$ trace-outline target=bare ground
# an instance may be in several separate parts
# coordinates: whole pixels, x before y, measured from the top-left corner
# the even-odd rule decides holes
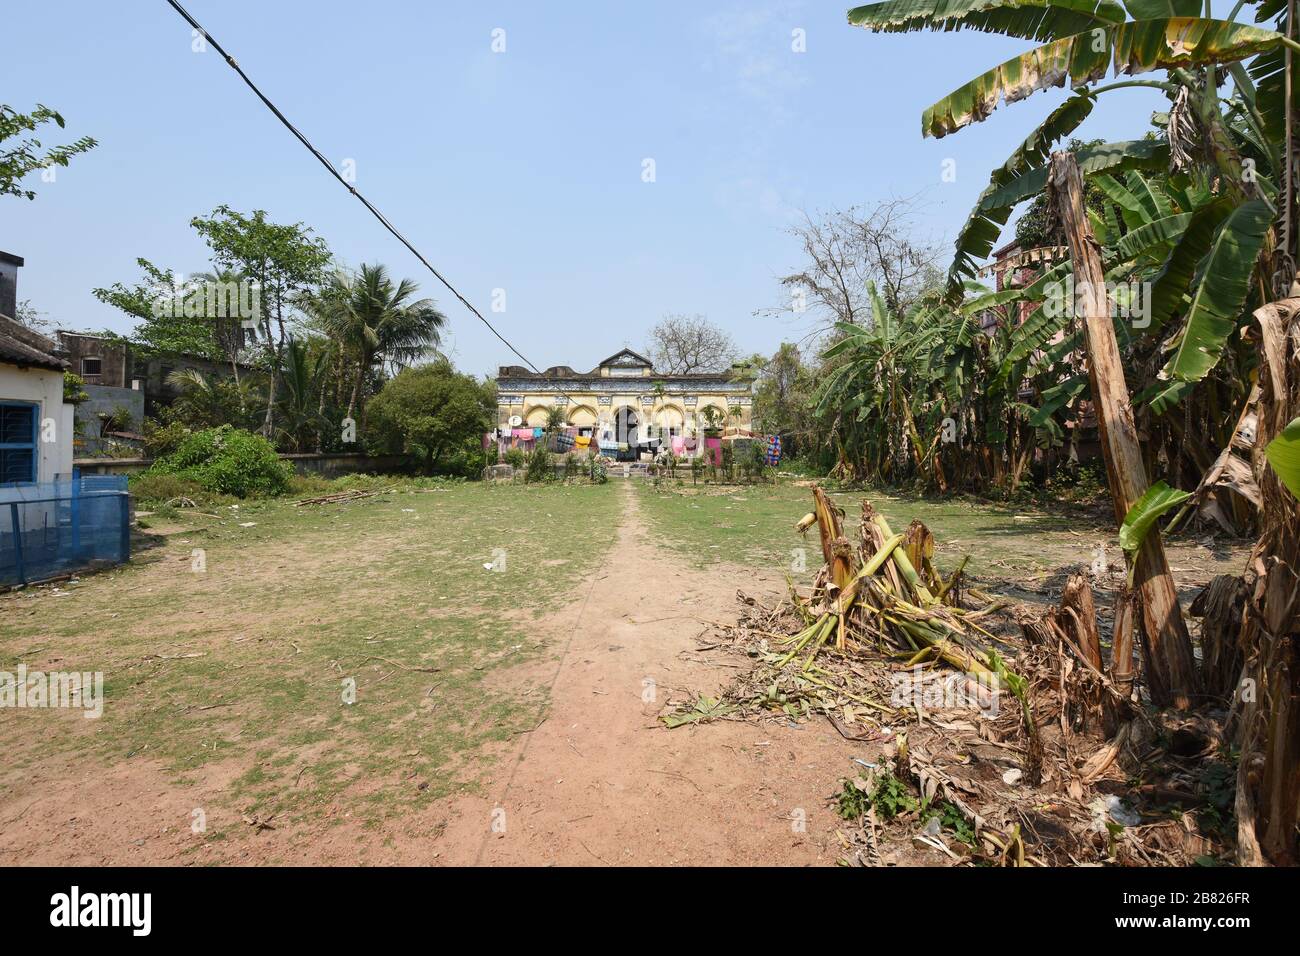
[[[230,803],[226,788],[248,766],[241,760],[210,763],[179,783],[160,763],[138,756],[108,769],[61,757],[35,763],[25,784],[0,804],[0,864],[162,864],[199,863],[408,864],[412,865],[825,864],[836,860],[835,817],[825,798],[859,750],[818,723],[763,726],[730,722],[666,731],[655,719],[669,699],[728,682],[732,674],[727,660],[707,662],[697,655],[697,638],[713,620],[731,620],[737,581],[752,593],[778,592],[783,580],[728,566],[704,573],[650,541],[630,482],[618,491],[626,506],[607,565],[569,605],[540,623],[552,653],[495,677],[515,691],[546,694],[550,704],[540,725],[497,748],[482,795],[433,800],[396,819],[370,819],[340,804],[314,824],[289,826],[256,819]],[[231,836],[216,841],[190,832],[193,809],[202,807],[210,825],[244,818]],[[418,780],[388,780],[374,786],[418,787]]]

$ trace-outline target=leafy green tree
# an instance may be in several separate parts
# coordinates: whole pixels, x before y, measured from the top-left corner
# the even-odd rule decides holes
[[[813,424],[809,411],[813,387],[813,372],[805,366],[797,344],[783,342],[774,355],[756,366],[757,379],[754,391],[753,417],[764,432],[781,435],[783,456],[792,458],[807,454],[813,446]]]
[[[420,460],[427,472],[471,473],[482,460],[481,436],[492,427],[496,406],[493,385],[456,371],[445,358],[428,365],[404,369],[386,383],[370,404],[370,417],[365,436],[368,445],[377,452],[406,453]]]
[[[218,361],[226,357],[217,335],[214,323],[185,316],[182,310],[161,307],[180,294],[181,283],[174,271],[157,266],[145,258],[137,258],[137,263],[143,274],[140,280],[129,286],[119,282],[109,287],[92,289],[92,294],[102,302],[116,308],[137,321],[129,340],[131,345],[144,352],[194,355]],[[105,332],[107,336],[127,341],[114,333]]]
[[[43,125],[52,121],[61,129],[65,127],[65,121],[59,113],[39,103],[31,113],[20,113],[6,104],[0,104],[0,196],[12,195],[34,200],[36,191],[23,188],[20,183],[29,173],[56,165],[67,167],[72,156],[88,151],[98,144],[92,137],[82,137],[69,145],[44,148],[40,140],[28,136],[6,146],[4,141],[36,131]]]
[[[191,223],[210,247],[217,268],[236,272],[255,284],[260,292],[260,315],[255,320],[269,376],[265,415],[261,428],[263,435],[269,438],[273,433],[284,356],[299,300],[322,279],[331,257],[327,244],[302,223],[278,224],[271,222],[263,209],[247,215],[222,204],[208,216],[194,218]]]

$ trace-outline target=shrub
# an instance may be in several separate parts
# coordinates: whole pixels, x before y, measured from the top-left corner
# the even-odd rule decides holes
[[[277,495],[286,490],[292,469],[287,463],[281,462],[270,443],[260,436],[227,425],[193,433],[184,439],[173,453],[155,462],[149,471],[149,475],[171,475],[194,482],[207,491],[233,495],[240,498]]]
[[[1088,502],[1098,499],[1106,493],[1108,488],[1104,467],[1089,463],[1072,467],[1066,467],[1047,478],[1044,484],[1044,490],[1051,499],[1057,501]]]
[[[85,389],[85,381],[81,376],[69,371],[65,371],[63,383],[63,401],[68,404],[79,404],[89,400],[90,396]]]
[[[182,423],[174,421],[164,424],[151,419],[145,419],[143,430],[146,450],[150,457],[157,459],[172,454],[191,433],[190,429]]]
[[[483,459],[482,437],[491,426],[496,412],[496,400],[490,385],[454,370],[448,360],[440,359],[428,365],[404,369],[385,383],[368,407],[369,422],[364,440],[372,451],[384,453],[403,453],[412,457],[427,474],[477,475],[481,470]]]
[[[525,482],[546,481],[554,481],[556,477],[550,453],[541,443],[528,455],[527,468],[525,478]]]
[[[200,499],[205,497],[204,489],[195,481],[168,474],[143,473],[129,478],[130,492],[140,501],[157,502],[166,502],[176,498]]]

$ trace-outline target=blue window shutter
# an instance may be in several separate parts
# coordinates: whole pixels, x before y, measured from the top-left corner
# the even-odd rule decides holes
[[[1,402],[0,407],[0,484],[36,483],[38,464],[38,406],[31,403],[19,403]]]

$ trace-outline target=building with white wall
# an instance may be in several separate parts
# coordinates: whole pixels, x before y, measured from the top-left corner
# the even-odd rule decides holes
[[[0,335],[0,487],[47,482],[72,476],[74,419],[74,407],[64,403],[63,375],[68,363],[60,356],[55,342],[19,323],[12,314],[16,311],[16,270],[24,263],[21,258],[0,251],[0,264],[5,270],[0,300]]]

